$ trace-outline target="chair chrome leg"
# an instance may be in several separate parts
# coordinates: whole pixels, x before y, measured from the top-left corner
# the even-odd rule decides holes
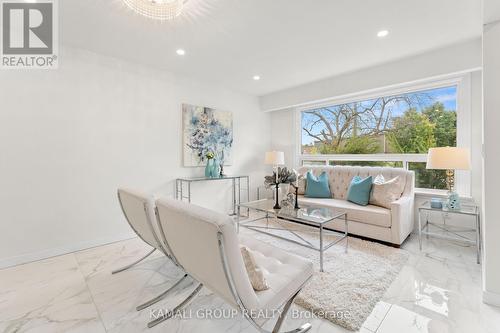
[[[142,261],[149,256],[154,252],[156,251],[156,248],[153,249],[143,257],[136,261],[126,266],[116,270],[112,271],[112,274],[115,274],[123,271],[128,269]]]
[[[290,331],[284,333],[303,333],[309,331],[312,327],[312,325],[310,323],[306,323],[300,327]]]
[[[136,307],[136,311],[140,311],[162,300],[188,276],[186,273],[184,276],[164,292],[152,299]]]
[[[272,333],[278,333],[289,310],[294,300],[300,292],[302,290],[299,290],[293,297],[289,299],[285,306],[284,306],[278,319],[273,329]],[[306,332],[312,328],[312,326],[310,323],[306,323],[300,327],[290,331],[286,332],[287,333],[301,333]]]
[[[194,291],[185,299],[171,311],[167,314],[157,318],[147,324],[147,328],[151,328],[169,319],[175,315],[178,311],[183,309],[199,292],[202,288],[204,286],[200,283]]]

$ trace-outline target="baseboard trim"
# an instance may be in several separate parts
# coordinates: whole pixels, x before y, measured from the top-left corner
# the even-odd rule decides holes
[[[28,263],[53,257],[62,255],[99,246],[104,245],[137,237],[134,233],[127,233],[119,236],[112,236],[103,238],[96,240],[91,240],[56,248],[53,248],[41,251],[3,259],[0,260],[0,269],[11,267]]]
[[[483,289],[483,293],[482,298],[484,303],[495,306],[500,307],[500,294],[487,291],[484,291]]]

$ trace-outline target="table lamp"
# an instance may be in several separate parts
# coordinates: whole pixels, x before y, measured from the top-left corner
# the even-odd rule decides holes
[[[271,152],[266,152],[265,157],[265,164],[270,165],[272,165],[275,172],[275,184],[276,188],[275,203],[274,209],[280,209],[279,200],[278,196],[279,188],[278,174],[279,170],[278,167],[285,164],[284,157],[284,152],[276,151],[269,151]]]
[[[447,209],[460,209],[460,201],[459,196],[456,192],[454,186],[454,170],[470,170],[470,153],[468,149],[455,147],[440,147],[438,148],[430,148],[428,152],[427,159],[426,169],[446,170],[446,179],[448,191]]]

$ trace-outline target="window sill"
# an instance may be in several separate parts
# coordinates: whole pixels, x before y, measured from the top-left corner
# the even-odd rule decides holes
[[[421,197],[447,197],[447,190],[432,189],[420,188],[416,188],[414,192],[416,196]]]
[[[447,190],[430,189],[420,188],[416,188],[414,192],[416,197],[423,198],[447,198]],[[466,201],[473,201],[472,197],[468,195],[460,195],[460,198],[464,199]]]

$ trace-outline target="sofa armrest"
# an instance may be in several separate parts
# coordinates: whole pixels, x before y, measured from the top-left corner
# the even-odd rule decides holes
[[[413,230],[414,226],[414,193],[402,196],[399,200],[397,200],[391,203],[391,218],[392,226],[391,224],[392,243],[400,245],[408,236]]]

